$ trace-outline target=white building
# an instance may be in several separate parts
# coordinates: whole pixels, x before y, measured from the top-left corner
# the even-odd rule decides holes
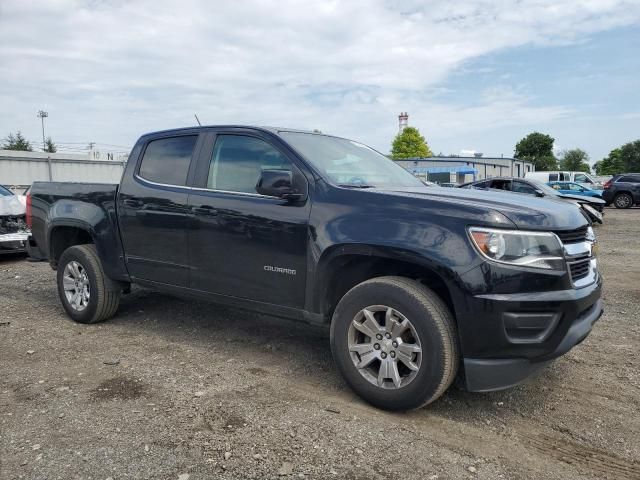
[[[469,150],[464,150],[470,156],[453,156],[445,157],[441,156],[400,160],[396,162],[421,179],[439,183],[452,183],[461,184],[481,179],[504,176],[523,178],[527,172],[535,171],[533,163],[512,158],[496,157],[484,157],[482,153]],[[401,112],[398,117],[400,134],[408,125],[409,116],[407,112]]]
[[[536,170],[532,162],[511,158],[503,158],[475,156],[476,157],[434,157],[400,160],[396,162],[422,180],[427,180],[439,183],[454,183],[461,184],[481,179],[504,176],[524,178],[525,173]]]

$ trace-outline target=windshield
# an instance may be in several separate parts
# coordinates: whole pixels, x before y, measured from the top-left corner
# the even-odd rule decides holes
[[[541,190],[547,194],[557,196],[561,195],[555,189],[544,183],[540,181],[536,180],[531,180],[527,179],[534,187],[540,190]]]
[[[286,132],[279,132],[287,141],[329,180],[336,185],[355,188],[424,187],[423,183],[403,168],[391,160],[367,146],[351,140],[323,135],[298,132]]]
[[[13,196],[13,193],[6,188],[1,185],[0,186],[0,196]]]

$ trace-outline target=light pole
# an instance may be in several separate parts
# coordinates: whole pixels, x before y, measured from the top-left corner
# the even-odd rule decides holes
[[[39,109],[37,117],[41,118],[42,126],[42,135],[43,147],[43,151],[46,151],[45,133],[44,130],[44,118],[48,118],[48,112]]]

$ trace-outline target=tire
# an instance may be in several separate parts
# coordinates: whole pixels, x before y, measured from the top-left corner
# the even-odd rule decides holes
[[[456,376],[460,359],[454,318],[442,299],[426,286],[408,278],[387,276],[371,279],[359,284],[346,293],[337,306],[332,319],[330,337],[332,353],[339,370],[348,384],[361,398],[377,407],[388,410],[405,410],[417,408],[433,402],[447,390]],[[406,318],[412,327],[403,334],[404,338],[393,335],[389,340],[378,340],[364,334],[356,324],[366,327],[361,321],[372,313],[379,326],[386,323],[390,306],[392,323],[398,324]],[[392,353],[396,363],[395,376],[380,380],[383,361],[389,361]],[[403,348],[417,348],[421,349],[420,353],[413,353],[411,363],[416,370],[411,370],[401,357]],[[373,356],[377,356],[366,368],[357,368],[356,363],[364,364]],[[380,342],[375,350],[361,354],[369,345],[376,346],[376,342]],[[396,384],[399,372],[402,380]],[[377,379],[375,365],[379,365]],[[392,344],[385,343],[395,339]],[[393,372],[385,368],[384,372]],[[406,340],[407,335],[413,339]]]
[[[633,199],[631,195],[627,193],[620,193],[615,196],[613,203],[615,207],[619,209],[625,209],[629,208],[633,206]]]
[[[120,286],[106,276],[94,245],[88,244],[73,246],[64,251],[60,258],[57,268],[57,280],[58,292],[62,305],[69,316],[78,323],[91,324],[106,320],[114,315],[118,308],[121,290]],[[85,292],[84,288],[76,287],[85,284],[89,287],[85,290],[89,294],[79,297],[73,293],[80,291]],[[72,285],[78,276],[74,276],[74,267],[79,273],[79,284]],[[69,295],[74,299],[78,299],[79,305],[69,299]],[[65,281],[69,287],[75,290],[65,290]]]

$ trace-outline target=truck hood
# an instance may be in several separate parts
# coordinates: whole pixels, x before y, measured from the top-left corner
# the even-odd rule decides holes
[[[603,205],[607,203],[599,197],[590,196],[559,193],[558,196],[565,199],[577,200],[581,202],[581,203],[585,203],[597,205]]]
[[[25,215],[26,209],[25,203],[19,196],[15,195],[9,196],[0,196],[0,216],[18,216]]]
[[[558,199],[540,198],[524,194],[483,190],[429,187],[377,189],[371,191],[383,194],[429,200],[433,202],[445,202],[451,204],[462,204],[480,209],[492,211],[503,215],[520,229],[541,230],[572,230],[588,225],[587,220],[575,203]]]

